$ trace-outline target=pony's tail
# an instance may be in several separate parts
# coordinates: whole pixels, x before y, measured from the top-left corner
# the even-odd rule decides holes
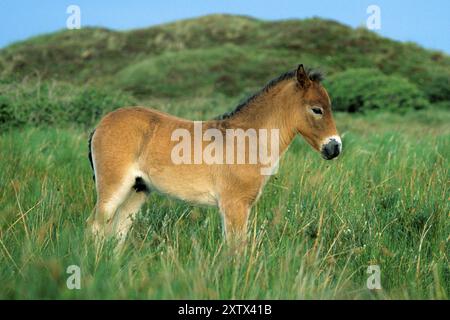
[[[95,172],[93,163],[92,154],[92,139],[95,132],[95,128],[91,133],[89,137],[88,143],[88,147],[89,151],[88,156],[91,167],[92,170],[94,174],[93,175],[93,179],[95,182]]]

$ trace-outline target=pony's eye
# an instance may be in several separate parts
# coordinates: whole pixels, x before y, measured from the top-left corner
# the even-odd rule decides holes
[[[313,113],[318,115],[322,115],[323,113],[322,109],[317,107],[313,107],[312,109]]]

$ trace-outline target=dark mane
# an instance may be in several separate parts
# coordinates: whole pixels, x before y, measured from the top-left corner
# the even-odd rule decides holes
[[[287,72],[286,72],[268,82],[262,89],[245,100],[238,105],[234,110],[218,116],[213,119],[216,120],[222,120],[230,118],[248,105],[258,97],[262,94],[267,92],[276,85],[282,81],[291,79],[296,76],[296,70],[292,70]],[[311,81],[320,82],[323,80],[324,76],[320,71],[311,69],[307,69],[306,72]]]

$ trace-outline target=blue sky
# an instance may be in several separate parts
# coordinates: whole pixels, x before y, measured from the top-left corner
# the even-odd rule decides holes
[[[260,0],[132,0],[125,1],[85,0],[39,0],[0,0],[0,47],[38,34],[51,32],[65,28],[68,15],[65,9],[73,3],[81,8],[81,26],[99,26],[121,30],[137,28],[213,13],[244,14],[268,20],[292,18],[303,18],[315,16],[333,19],[354,27],[364,25],[368,16],[366,10],[368,6],[374,4],[381,8],[381,30],[377,30],[381,35],[403,41],[413,41],[427,48],[436,49],[450,53],[449,33],[450,29],[450,0],[430,0],[424,1],[408,0],[348,0],[344,1],[330,0],[278,0],[274,1]]]

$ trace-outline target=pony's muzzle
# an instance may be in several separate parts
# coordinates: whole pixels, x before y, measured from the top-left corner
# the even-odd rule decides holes
[[[340,139],[337,135],[332,137],[328,138],[322,146],[321,152],[324,159],[329,160],[330,160],[337,157],[341,152],[342,148],[342,144]]]

